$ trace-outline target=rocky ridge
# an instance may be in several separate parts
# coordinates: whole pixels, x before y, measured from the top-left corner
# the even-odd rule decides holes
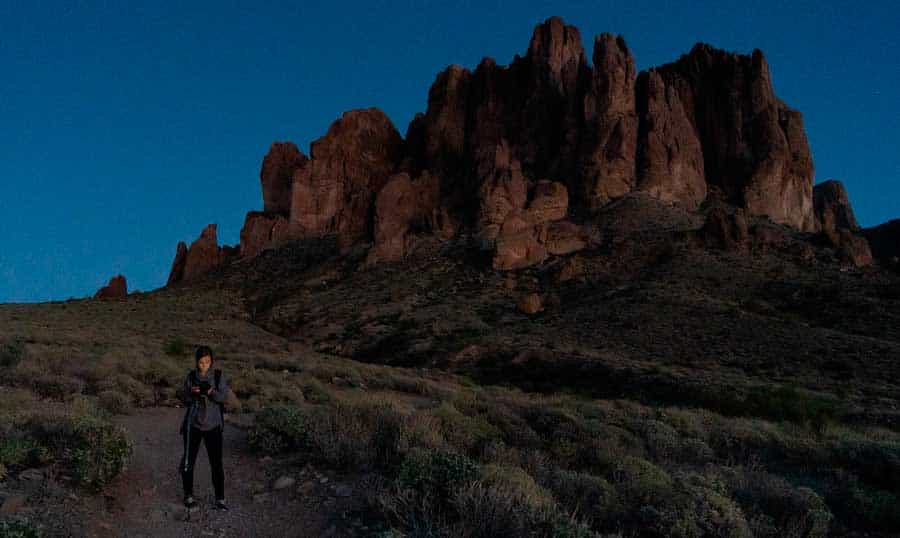
[[[346,111],[311,147],[309,158],[290,142],[274,142],[262,162],[263,211],[248,212],[237,247],[218,247],[213,224],[189,248],[180,242],[168,284],[192,279],[233,257],[249,257],[289,241],[335,233],[341,247],[369,244],[368,263],[395,261],[404,258],[424,235],[444,240],[463,234],[474,237],[499,271],[522,268],[609,241],[602,237],[601,215],[611,202],[643,192],[672,208],[704,216],[706,224],[693,229],[709,236],[706,246],[741,247],[752,243],[778,246],[783,230],[823,235],[844,262],[863,267],[874,259],[855,220],[842,184],[832,181],[813,189],[813,163],[800,114],[775,96],[767,61],[759,49],[746,56],[699,44],[673,63],[637,73],[633,57],[623,37],[604,33],[595,38],[590,64],[578,29],[553,16],[535,27],[527,52],[505,67],[486,57],[473,71],[454,64],[438,74],[429,91],[426,112],[415,115],[403,138],[385,114],[376,108]],[[747,226],[747,219],[766,219],[772,227]]]

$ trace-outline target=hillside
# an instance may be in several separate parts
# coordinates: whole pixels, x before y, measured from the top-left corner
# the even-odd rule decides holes
[[[125,278],[116,277],[92,299],[0,306],[0,530],[12,535],[157,536],[599,537],[900,536],[900,287],[894,222],[862,231],[838,180],[813,185],[813,165],[800,115],[776,97],[763,52],[740,56],[701,43],[673,63],[637,73],[624,38],[598,35],[589,63],[577,30],[554,17],[537,26],[526,53],[504,67],[487,58],[473,71],[452,65],[438,75],[428,94],[428,109],[412,121],[404,138],[378,109],[349,111],[305,154],[288,141],[273,144],[260,169],[264,210],[248,212],[238,246],[219,246],[213,223],[190,245],[179,243],[167,286],[151,292],[126,294]],[[177,428],[179,391],[196,345],[211,345],[242,407],[228,411],[226,477],[231,513],[183,510],[174,469],[181,451]]]

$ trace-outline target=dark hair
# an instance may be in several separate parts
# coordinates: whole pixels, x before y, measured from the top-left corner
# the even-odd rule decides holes
[[[205,345],[202,345],[197,348],[195,355],[195,363],[198,363],[201,358],[207,355],[209,355],[214,362],[215,358],[211,349],[211,348]]]

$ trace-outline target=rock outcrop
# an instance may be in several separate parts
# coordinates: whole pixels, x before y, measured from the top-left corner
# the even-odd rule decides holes
[[[638,180],[637,188],[665,201],[677,203],[687,209],[695,211],[706,197],[707,191],[702,147],[692,123],[680,99],[675,85],[668,83],[656,70],[641,73],[637,85],[640,125],[636,163]]]
[[[385,185],[396,170],[402,158],[403,142],[399,134],[385,114],[377,109],[371,108],[364,110],[355,110],[347,112],[330,126],[327,134],[312,143],[309,162],[294,172],[290,213],[290,236],[300,238],[336,232],[342,245],[348,245],[366,239],[371,230],[372,206],[376,195]]]
[[[622,37],[604,33],[594,40],[593,65],[589,90],[584,98],[584,124],[580,155],[583,165],[583,185],[585,204],[589,210],[595,210],[632,190],[635,185],[635,160],[637,153],[638,122],[635,93],[635,82],[636,74],[633,57]]]
[[[750,245],[750,239],[747,221],[742,210],[738,209],[730,211],[721,207],[715,207],[707,213],[706,221],[702,230],[703,237],[709,247],[727,250],[744,250]]]
[[[422,233],[445,239],[461,232],[471,235],[492,252],[494,268],[513,269],[539,263],[554,255],[573,252],[592,244],[591,233],[609,224],[611,215],[629,207],[646,194],[662,203],[645,218],[667,214],[658,229],[671,227],[669,221],[685,211],[705,221],[704,243],[719,248],[756,250],[786,243],[781,238],[749,237],[746,224],[760,217],[807,232],[829,229],[834,244],[864,261],[863,246],[839,230],[857,232],[845,193],[825,183],[813,202],[813,165],[800,114],[775,96],[767,60],[758,49],[747,55],[729,53],[701,43],[674,62],[637,74],[633,55],[622,37],[604,33],[595,38],[589,64],[578,29],[553,16],[535,27],[527,51],[505,66],[485,57],[473,71],[453,64],[438,74],[428,93],[427,109],[411,120],[404,140],[384,113],[374,108],[348,111],[311,145],[308,159],[292,142],[274,142],[262,163],[263,210],[248,212],[241,234],[240,255],[248,257],[288,241],[335,233],[342,248],[357,243],[372,244],[368,262],[399,260],[409,253]],[[204,237],[195,247],[179,246],[170,282],[208,271],[221,255]],[[617,211],[606,211],[617,201],[631,199]],[[726,205],[709,212],[710,203]],[[690,225],[693,218],[676,218]]]
[[[438,207],[439,185],[436,178],[426,173],[413,182],[406,172],[392,177],[378,194],[375,206],[375,218],[374,247],[369,256],[369,263],[400,260],[414,247],[416,233],[438,230],[441,226]]]
[[[838,256],[841,261],[857,267],[871,265],[874,260],[868,241],[859,234],[860,229],[850,204],[848,195],[844,186],[840,181],[830,180],[814,186],[814,207],[817,226],[820,231],[837,250]]]
[[[282,242],[290,239],[288,218],[280,214],[251,211],[246,216],[244,224],[241,230],[239,247],[241,256],[246,257],[254,256],[264,249],[278,246]]]
[[[815,186],[813,192],[815,216],[819,230],[832,237],[841,229],[847,229],[855,232],[860,230],[852,209],[846,189],[841,181],[829,180]]]
[[[875,258],[895,266],[900,262],[900,219],[895,219],[874,227],[864,229],[860,232],[866,239]]]
[[[287,216],[291,207],[293,178],[295,171],[305,166],[308,160],[306,156],[291,142],[275,142],[271,146],[262,163],[260,175],[263,195],[264,211]]]
[[[812,185],[813,165],[799,112],[788,107],[775,96],[767,62],[762,52],[756,49],[749,56],[730,53],[699,43],[688,53],[675,62],[656,69],[667,84],[675,88],[687,116],[695,127],[703,151],[705,176],[708,184],[717,186],[726,194],[730,203],[745,209],[748,215],[766,215],[774,221],[809,231],[815,228],[812,203]]]
[[[207,273],[227,260],[239,254],[238,247],[218,246],[217,237],[217,224],[208,224],[197,238],[188,248],[184,242],[179,242],[175,258],[172,265],[167,285],[192,280]]]
[[[127,285],[126,278],[122,275],[117,275],[112,277],[107,285],[98,289],[98,290],[94,296],[96,298],[119,298],[126,297],[128,293],[127,290]]]

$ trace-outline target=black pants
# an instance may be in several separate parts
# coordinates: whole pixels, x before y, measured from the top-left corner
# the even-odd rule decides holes
[[[222,426],[209,431],[203,431],[195,427],[191,427],[188,451],[188,464],[187,471],[184,470],[184,459],[180,463],[180,467],[185,495],[193,495],[193,472],[201,441],[204,442],[211,468],[212,480],[215,492],[215,499],[220,500],[224,499],[223,441],[223,435]]]

